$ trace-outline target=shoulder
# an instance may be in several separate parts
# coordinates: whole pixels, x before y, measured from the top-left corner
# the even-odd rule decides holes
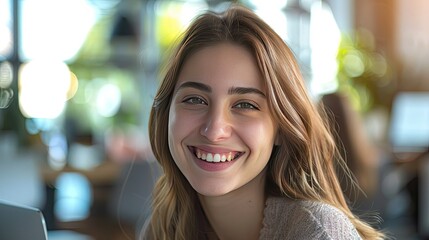
[[[261,233],[266,234],[271,234],[270,237],[276,239],[280,236],[289,239],[361,239],[354,226],[348,218],[342,211],[335,207],[325,203],[315,201],[295,200],[283,197],[271,197],[267,199],[266,206],[264,213],[264,226]]]

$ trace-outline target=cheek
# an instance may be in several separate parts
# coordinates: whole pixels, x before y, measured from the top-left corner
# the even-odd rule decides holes
[[[194,129],[196,125],[195,126],[195,121],[192,120],[189,116],[189,114],[186,114],[182,112],[178,111],[173,107],[170,110],[169,114],[168,129],[168,141],[170,148],[170,150],[173,150],[174,146],[179,147],[183,139],[191,133]]]
[[[272,123],[270,119],[268,120],[255,122],[244,127],[240,130],[242,134],[241,136],[243,141],[245,141],[251,152],[251,155],[255,157],[261,165],[265,166],[269,160],[272,153],[272,150],[274,145],[277,128]]]
[[[266,147],[274,144],[276,128],[270,119],[266,120],[261,120],[250,122],[245,123],[240,125],[240,130],[242,138],[251,146],[255,147],[259,147],[262,145]]]
[[[174,110],[173,106],[170,110],[169,114],[168,127],[168,141],[170,149],[171,151],[173,146],[174,148],[174,143],[176,142],[176,138],[182,134],[180,131],[182,129],[177,127],[180,125],[181,125],[180,120],[180,119]]]
[[[180,161],[178,162],[179,159],[183,159],[180,156],[182,155],[180,149],[181,151],[180,143],[180,139],[183,134],[180,130],[183,128],[177,127],[181,125],[180,121],[180,117],[178,117],[173,108],[170,110],[168,124],[168,145],[170,152],[171,156],[172,156],[174,161],[177,165],[181,171],[183,171],[181,162]]]

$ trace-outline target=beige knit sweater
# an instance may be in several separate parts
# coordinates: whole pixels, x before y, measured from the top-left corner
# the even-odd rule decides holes
[[[264,213],[263,227],[261,230],[259,240],[282,240],[286,239],[297,240],[304,240],[321,239],[326,240],[330,239],[335,240],[361,239],[356,229],[347,216],[338,209],[330,205],[323,203],[311,201],[295,200],[282,197],[268,197]]]
[[[264,212],[263,226],[260,232],[259,240],[338,240],[361,239],[357,231],[346,215],[336,208],[330,205],[324,203],[311,201],[295,200],[283,197],[268,197]],[[201,239],[218,239],[212,229],[208,226],[209,229],[205,229]],[[151,239],[143,233],[147,232],[143,229],[141,239]]]

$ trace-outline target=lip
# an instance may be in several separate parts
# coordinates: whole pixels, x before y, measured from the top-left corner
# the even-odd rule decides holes
[[[194,146],[188,146],[189,150],[190,149],[193,153],[195,149],[199,149],[205,151],[205,152],[218,153],[222,153],[237,152],[241,152],[239,151],[227,148],[214,147],[203,145],[205,146],[196,145]]]
[[[223,148],[215,148],[204,146],[188,146],[188,148],[190,152],[193,156],[193,158],[197,166],[206,171],[211,172],[223,171],[223,170],[227,169],[233,165],[244,153],[242,152],[232,150]],[[204,160],[198,158],[195,153],[197,148],[200,150],[211,153],[224,153],[226,154],[231,152],[236,153],[237,153],[237,156],[233,159],[229,161],[221,162],[208,162]]]

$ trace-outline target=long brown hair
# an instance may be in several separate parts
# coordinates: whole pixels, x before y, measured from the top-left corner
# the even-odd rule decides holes
[[[184,34],[170,60],[167,71],[156,95],[150,116],[149,129],[150,140],[154,154],[164,171],[154,190],[152,215],[145,233],[150,239],[198,239],[201,235],[198,217],[198,200],[195,192],[175,164],[168,147],[167,137],[170,102],[178,76],[185,61],[195,52],[205,47],[223,42],[231,42],[245,47],[254,55],[261,73],[266,83],[269,106],[274,119],[279,124],[279,143],[269,162],[267,174],[267,193],[298,199],[321,201],[337,207],[347,215],[364,239],[379,239],[384,235],[374,229],[354,216],[347,205],[338,181],[334,167],[334,161],[341,159],[327,125],[308,95],[304,81],[293,53],[275,31],[251,11],[241,6],[233,5],[226,11],[219,14],[209,11],[196,18]]]

